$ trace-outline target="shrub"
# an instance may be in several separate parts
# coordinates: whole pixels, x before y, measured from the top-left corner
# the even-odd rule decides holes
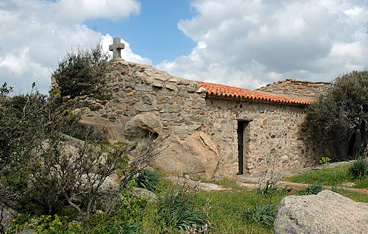
[[[315,195],[322,191],[323,188],[322,185],[321,185],[317,183],[313,183],[313,184],[308,186],[305,190],[300,191],[301,194],[306,195]]]
[[[368,110],[367,106],[368,100],[368,71],[363,71],[359,72],[355,71],[348,74],[337,77],[332,84],[331,88],[325,95],[321,95],[317,101],[310,105],[306,110],[306,122],[311,131],[312,135],[308,140],[312,140],[317,147],[324,152],[320,152],[330,157],[334,161],[339,161],[353,158],[363,153],[366,148],[368,141],[366,129],[368,122]]]
[[[168,228],[173,228],[184,231],[188,228],[191,228],[194,224],[198,227],[202,227],[206,224],[204,212],[200,210],[199,206],[196,199],[197,195],[199,191],[198,187],[192,188],[185,182],[183,186],[178,186],[170,185],[167,189],[165,194],[160,197],[158,204],[158,217],[163,220]]]
[[[319,163],[322,165],[325,165],[330,163],[331,159],[328,157],[322,157],[320,161],[319,159]]]
[[[267,226],[273,226],[273,224],[276,214],[277,210],[276,209],[276,204],[272,204],[268,203],[263,205],[259,203],[256,206],[252,207],[248,207],[244,214],[245,217],[248,221],[263,224]]]
[[[89,51],[78,50],[77,53],[68,53],[65,59],[59,62],[59,66],[54,72],[52,76],[54,77],[56,84],[52,93],[56,93],[60,92],[60,96],[73,98],[86,95],[86,96],[103,100],[107,99],[111,96],[111,92],[106,87],[106,80],[105,76],[108,69],[108,57],[99,45]],[[59,89],[59,91],[54,91],[55,89]]]
[[[74,158],[64,152],[62,147],[64,138],[60,133],[70,122],[69,114],[65,115],[60,115],[59,109],[55,110],[54,103],[48,102],[46,96],[38,93],[33,86],[30,94],[16,96],[7,99],[4,95],[0,95],[0,151],[0,187],[0,202],[14,209],[40,214],[56,214],[62,211],[64,206],[68,204],[77,209],[80,214],[88,217],[99,198],[100,188],[106,177],[113,173],[116,168],[126,161],[126,149],[117,147],[108,149],[95,147],[90,144],[81,145]],[[82,199],[78,205],[70,198],[76,194]],[[72,123],[77,120],[72,118]],[[3,85],[2,94],[5,89]]]
[[[121,202],[116,206],[115,211],[110,214],[105,213],[92,215],[90,219],[86,220],[83,224],[83,233],[97,234],[100,233],[141,233],[141,223],[146,210],[150,206],[145,198],[134,196],[131,190],[126,190],[122,192],[124,197]]]
[[[156,190],[157,185],[162,177],[160,173],[156,171],[150,170],[144,170],[143,172],[138,175],[135,179],[137,186],[141,188],[144,188],[153,192]]]
[[[37,233],[54,234],[64,233],[66,234],[79,233],[83,230],[82,229],[81,225],[76,221],[69,222],[68,217],[64,217],[56,215],[53,216],[49,215],[47,216],[43,215],[34,222],[36,222],[35,227],[37,231]]]
[[[348,169],[349,176],[350,176],[354,179],[360,178],[364,177],[368,175],[368,161],[365,160],[361,158],[358,158]]]

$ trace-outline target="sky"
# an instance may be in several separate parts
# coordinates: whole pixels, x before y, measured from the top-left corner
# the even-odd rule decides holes
[[[125,60],[151,65],[176,76],[188,79],[217,83],[251,89],[288,78],[300,80],[323,81],[329,82],[338,76],[356,70],[365,70],[368,66],[368,0],[0,0],[0,85],[5,82],[14,87],[14,94],[30,92],[32,82],[35,82],[40,92],[47,94],[51,81],[51,75],[66,54],[81,49],[89,49],[100,43],[107,52],[114,37],[120,37],[125,44],[122,56]]]

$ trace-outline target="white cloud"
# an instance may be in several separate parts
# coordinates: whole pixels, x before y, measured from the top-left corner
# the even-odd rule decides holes
[[[144,64],[152,64],[152,62],[150,59],[146,58],[143,57],[137,54],[134,54],[131,49],[129,43],[122,39],[122,41],[121,42],[125,44],[125,46],[124,50],[121,51],[121,55],[124,60]],[[111,35],[107,34],[108,35],[103,36],[101,41],[102,47],[104,51],[108,51],[112,58],[112,53],[113,52],[109,51],[109,45],[111,45],[113,43],[113,39]]]
[[[14,87],[17,92],[25,92],[29,91],[33,82],[36,82],[39,89],[42,93],[47,93],[51,81],[50,78],[52,71],[58,66],[58,60],[64,58],[67,52],[78,49],[88,49],[100,42],[110,42],[111,35],[104,36],[88,28],[82,22],[88,19],[101,17],[115,20],[129,17],[132,14],[138,14],[140,10],[140,3],[135,0],[60,0],[56,1],[38,0],[0,0],[0,86],[5,82]],[[127,51],[122,52],[124,57],[137,61],[144,61],[150,64],[150,61],[134,54],[127,43]]]
[[[319,81],[330,81],[336,76],[356,69],[361,70],[368,64],[368,38],[367,33],[368,3],[363,0],[298,0],[272,1],[250,0],[193,0],[192,7],[197,14],[193,18],[180,21],[177,27],[187,36],[198,43],[190,55],[180,57],[173,61],[164,61],[156,67],[169,71],[178,76],[200,80],[239,86],[252,89],[277,80],[288,78],[305,79]]]
[[[50,16],[52,15],[62,22],[66,20],[70,22],[80,22],[86,19],[97,18],[107,18],[115,20],[121,19],[126,17],[133,13],[138,15],[141,6],[139,2],[135,0],[61,0],[54,3],[48,3],[50,9],[46,9],[48,10]],[[44,14],[47,16],[48,14]]]

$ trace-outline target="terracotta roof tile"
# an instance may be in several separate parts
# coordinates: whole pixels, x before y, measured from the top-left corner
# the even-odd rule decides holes
[[[207,90],[206,98],[232,99],[243,100],[247,100],[255,102],[261,102],[281,104],[298,105],[308,105],[312,103],[312,101],[308,100],[297,99],[268,94],[256,91],[224,85],[198,81],[195,81],[202,87]]]

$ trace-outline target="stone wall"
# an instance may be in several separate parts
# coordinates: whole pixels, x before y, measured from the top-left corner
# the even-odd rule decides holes
[[[245,132],[245,138],[244,173],[257,174],[261,173],[266,167],[266,158],[271,159],[284,170],[296,169],[315,164],[313,151],[311,145],[306,145],[304,139],[305,135],[302,131],[302,125],[305,115],[303,111],[304,107],[256,103],[226,100],[214,100],[207,100],[206,122],[204,130],[220,148],[221,152],[220,169],[220,174],[227,175],[235,175],[238,171],[238,145],[237,136],[238,120],[248,120],[249,123]]]
[[[119,61],[111,64],[111,68],[112,72],[108,74],[109,86],[113,92],[113,99],[103,106],[97,111],[88,111],[84,116],[82,123],[102,127],[106,139],[124,141],[126,137],[125,127],[128,121],[140,113],[148,112],[157,116],[162,125],[162,129],[157,129],[157,125],[155,131],[161,131],[165,133],[171,132],[183,139],[196,131],[200,131],[205,120],[205,89],[201,88],[196,82],[183,79],[172,76],[165,72],[154,69],[152,66],[133,63],[134,62]],[[152,130],[150,126],[146,126],[147,131]]]
[[[247,128],[248,136],[244,166],[245,173],[258,174],[265,168],[265,161],[267,156],[276,160],[281,166],[283,170],[295,169],[311,165],[313,161],[313,155],[309,146],[305,145],[301,128],[304,118],[303,107],[297,106],[278,105],[241,101],[206,99],[206,91],[197,82],[174,77],[165,72],[154,69],[152,66],[123,61],[111,62],[111,71],[108,75],[109,85],[113,93],[113,99],[103,105],[95,102],[95,107],[84,112],[82,123],[99,128],[106,139],[113,141],[133,141],[142,137],[149,133],[164,134],[170,134],[171,149],[167,150],[167,154],[179,154],[172,158],[172,162],[166,165],[166,170],[170,170],[180,163],[175,160],[181,160],[192,163],[190,167],[196,170],[193,174],[200,175],[210,178],[214,174],[225,176],[235,176],[238,172],[238,138],[237,131],[239,119],[251,120]],[[160,159],[162,164],[168,160],[169,155],[162,155]],[[216,163],[208,162],[213,159],[218,159]],[[211,171],[206,171],[205,166],[211,167]]]
[[[287,79],[282,81],[278,81],[260,88],[257,91],[289,97],[303,99],[311,100],[315,100],[320,94],[324,93],[331,87],[331,83],[323,82],[319,82],[303,81],[292,79]]]

